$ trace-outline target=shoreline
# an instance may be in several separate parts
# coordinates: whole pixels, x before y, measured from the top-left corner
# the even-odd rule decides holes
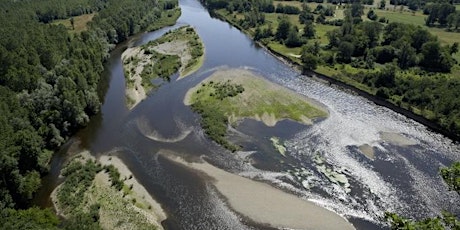
[[[312,202],[283,191],[263,182],[255,181],[226,171],[212,165],[203,160],[200,163],[196,162],[188,162],[177,156],[172,152],[164,151],[160,151],[160,154],[170,161],[198,172],[203,173],[211,178],[210,182],[223,197],[224,202],[234,211],[240,215],[251,220],[258,224],[268,225],[270,227],[284,229],[321,229],[330,230],[355,229],[351,223],[341,216],[332,211],[319,206]]]
[[[319,82],[326,84],[338,86],[341,90],[348,90],[359,95],[359,96],[363,97],[379,106],[382,106],[417,122],[425,126],[430,130],[434,132],[442,135],[450,139],[454,142],[460,142],[460,135],[447,131],[438,124],[421,115],[415,113],[376,96],[347,83],[326,75],[313,71],[309,71],[303,72],[301,69],[301,65],[293,61],[288,57],[274,50],[258,41],[254,41],[252,37],[248,32],[238,25],[226,19],[226,17],[210,9],[205,6],[212,16],[229,24],[239,30],[251,39],[256,44],[267,51],[271,55],[291,67],[301,71],[298,77],[302,76],[309,77]]]

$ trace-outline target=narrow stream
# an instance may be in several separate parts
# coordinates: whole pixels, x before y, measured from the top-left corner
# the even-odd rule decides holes
[[[88,149],[96,155],[115,154],[122,158],[138,179],[159,202],[168,214],[168,218],[163,224],[166,229],[257,229],[264,228],[239,216],[227,207],[225,203],[204,177],[170,162],[158,155],[158,150],[171,150],[186,158],[204,156],[215,165],[234,173],[266,182],[310,200],[347,218],[357,229],[374,229],[383,227],[381,218],[386,210],[417,218],[439,214],[443,208],[460,216],[459,196],[448,190],[438,174],[438,168],[460,159],[460,146],[437,134],[430,132],[427,128],[388,109],[377,106],[365,99],[313,80],[303,76],[256,45],[245,35],[225,22],[210,17],[206,9],[196,0],[180,0],[182,15],[175,26],[135,36],[112,52],[111,57],[106,66],[109,83],[104,98],[101,114],[93,118],[89,126],[80,132],[73,140],[80,142],[80,147]],[[243,68],[248,69],[270,80],[316,100],[326,105],[331,116],[311,126],[301,125],[291,121],[281,121],[274,127],[266,127],[263,123],[246,119],[236,129],[247,138],[231,135],[233,140],[244,146],[244,152],[230,153],[206,138],[199,125],[199,116],[182,103],[187,90],[220,68]],[[160,87],[131,111],[126,108],[124,91],[125,85],[120,54],[128,47],[141,45],[160,36],[167,31],[188,24],[194,26],[205,44],[206,59],[202,69],[178,82],[175,75],[170,82],[162,82]],[[269,139],[277,135],[285,144],[288,150],[285,157],[276,152]],[[333,182],[328,175],[328,170],[346,177],[348,186]],[[359,147],[368,144],[374,151],[374,160],[369,159],[359,151]],[[55,171],[62,163],[58,160],[53,166]]]

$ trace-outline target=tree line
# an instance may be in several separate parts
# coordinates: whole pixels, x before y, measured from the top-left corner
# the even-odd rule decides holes
[[[22,211],[16,209],[28,208],[35,192],[41,186],[41,176],[47,173],[52,152],[80,128],[88,123],[90,116],[98,112],[101,103],[97,91],[104,64],[113,45],[161,20],[164,11],[177,6],[177,1],[135,0],[118,1],[114,0],[78,0],[66,1],[60,0],[18,1],[0,0],[0,69],[0,211],[0,226],[4,225],[9,216]],[[77,34],[70,34],[64,26],[51,23],[55,19],[64,18],[97,12],[87,31]],[[44,211],[40,217],[48,216],[48,212]]]

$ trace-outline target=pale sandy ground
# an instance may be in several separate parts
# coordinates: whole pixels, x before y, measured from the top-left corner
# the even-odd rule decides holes
[[[133,185],[131,191],[126,196],[122,196],[122,192],[117,190],[111,186],[110,178],[104,170],[96,174],[93,184],[85,193],[85,200],[91,204],[96,202],[101,205],[99,211],[100,218],[99,220],[100,226],[104,229],[134,229],[138,227],[154,226],[158,229],[162,229],[161,222],[167,218],[165,213],[158,202],[156,202],[142,185],[132,176],[132,172],[129,169],[120,159],[115,156],[101,156],[97,161],[103,165],[114,165],[118,170],[121,178],[127,186]],[[55,207],[57,214],[66,217],[66,211],[59,204],[57,197],[57,193],[61,186],[59,186],[51,193],[51,198]],[[84,162],[88,159],[94,160],[95,158],[87,151],[83,151],[75,156],[79,160]],[[136,199],[135,205],[131,200]]]
[[[134,72],[128,71],[130,72],[129,76],[124,76],[134,83],[131,87],[127,85],[125,94],[128,99],[128,105],[129,109],[134,108],[139,103],[147,97],[147,93],[145,89],[142,85],[141,73],[146,65],[151,64],[152,60],[151,59],[152,55],[146,55],[141,47],[132,47],[134,48],[129,48],[124,51],[121,56],[123,61],[124,68],[129,70],[134,69]],[[197,65],[186,71],[186,67],[190,62],[192,57],[190,51],[187,40],[173,40],[173,41],[157,44],[152,47],[158,53],[169,55],[176,55],[180,57],[181,65],[179,72],[181,78],[192,73],[200,68],[203,63],[204,53],[200,58]],[[132,57],[136,58],[140,60],[136,67],[131,63],[125,65],[125,60],[126,60]]]
[[[418,143],[417,142],[406,137],[401,134],[397,133],[385,132],[381,132],[380,135],[381,141],[400,146],[408,146],[415,145]],[[372,146],[368,144],[364,144],[364,145],[359,146],[359,150],[367,157],[372,160],[376,159],[375,158],[375,152]]]
[[[179,40],[175,41],[167,42],[159,44],[154,47],[154,50],[160,53],[168,55],[176,55],[180,57],[181,62],[181,66],[179,70],[180,75],[182,76],[184,72],[185,68],[191,59],[190,49],[188,45],[188,41],[184,40]]]
[[[167,218],[165,213],[158,202],[154,200],[147,190],[140,184],[126,165],[122,161],[122,160],[115,156],[104,156],[99,157],[98,161],[103,165],[108,165],[112,164],[118,169],[121,178],[125,178],[128,179],[123,182],[128,185],[133,185],[132,189],[133,193],[131,196],[141,203],[146,204],[151,206],[151,210],[145,210],[141,209],[141,211],[146,212],[146,215],[156,223],[156,225],[161,227],[161,222]]]
[[[383,141],[388,142],[395,145],[404,146],[416,145],[417,143],[417,142],[406,137],[402,135],[397,133],[383,132],[379,134],[381,135],[380,136]]]
[[[134,82],[133,87],[128,87],[128,83],[126,83],[127,87],[125,93],[129,101],[128,105],[129,109],[133,108],[139,103],[147,97],[144,87],[142,85],[142,79],[140,75],[143,70],[145,65],[149,64],[151,55],[145,55],[143,50],[139,47],[132,47],[134,48],[129,48],[125,50],[122,54],[122,59],[124,64],[126,59],[133,57],[139,58],[141,60],[135,68],[134,74],[129,74],[129,76],[124,76]],[[128,66],[123,68],[129,69],[133,68],[132,64],[128,64]]]
[[[162,151],[162,154],[171,160],[177,163],[202,172],[214,179],[212,183],[221,194],[225,197],[226,201],[231,208],[238,213],[258,223],[267,224],[273,227],[284,229],[313,229],[330,230],[335,229],[340,230],[355,229],[352,225],[343,218],[333,212],[318,206],[311,202],[302,199],[294,195],[282,191],[262,182],[259,182],[230,173],[213,166],[206,162],[200,163],[190,163],[185,161],[181,158],[174,156],[172,152]]]
[[[218,81],[222,81],[223,82],[229,80],[236,84],[242,84],[245,89],[251,89],[249,90],[245,90],[241,95],[242,97],[241,102],[241,106],[246,106],[245,101],[251,100],[254,96],[253,92],[259,90],[271,90],[280,92],[288,98],[292,97],[300,99],[306,102],[312,106],[326,113],[328,113],[327,107],[319,102],[290,90],[279,85],[264,79],[263,77],[259,76],[248,70],[242,69],[223,69],[217,71],[201,82]],[[284,118],[277,119],[274,114],[264,113],[262,114],[257,114],[251,118],[262,122],[268,126],[275,126],[278,121],[284,120]],[[200,83],[188,90],[183,101],[185,105],[191,105],[191,98],[193,94],[201,85]],[[300,122],[307,125],[312,125],[312,120],[305,116],[301,116],[302,121]],[[228,118],[232,123],[243,118],[233,115]]]
[[[373,147],[368,144],[364,144],[364,145],[359,146],[359,150],[368,158],[372,160],[376,159],[375,158],[375,155]]]

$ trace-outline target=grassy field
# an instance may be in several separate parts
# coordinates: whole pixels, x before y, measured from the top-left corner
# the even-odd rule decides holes
[[[417,12],[415,13],[403,11],[402,12],[398,10],[395,11],[391,10],[385,10],[375,9],[374,11],[378,16],[379,17],[384,17],[389,20],[390,24],[392,22],[396,22],[424,26],[425,24],[425,19],[427,16],[422,14],[421,12]],[[367,15],[367,9],[364,14]]]
[[[91,13],[93,14],[86,14],[74,17],[73,16],[74,23],[74,27],[72,27],[71,21],[70,17],[69,19],[66,19],[56,20],[51,23],[56,25],[61,24],[63,25],[73,33],[79,33],[87,30],[87,24],[92,20],[95,15],[95,13]]]

